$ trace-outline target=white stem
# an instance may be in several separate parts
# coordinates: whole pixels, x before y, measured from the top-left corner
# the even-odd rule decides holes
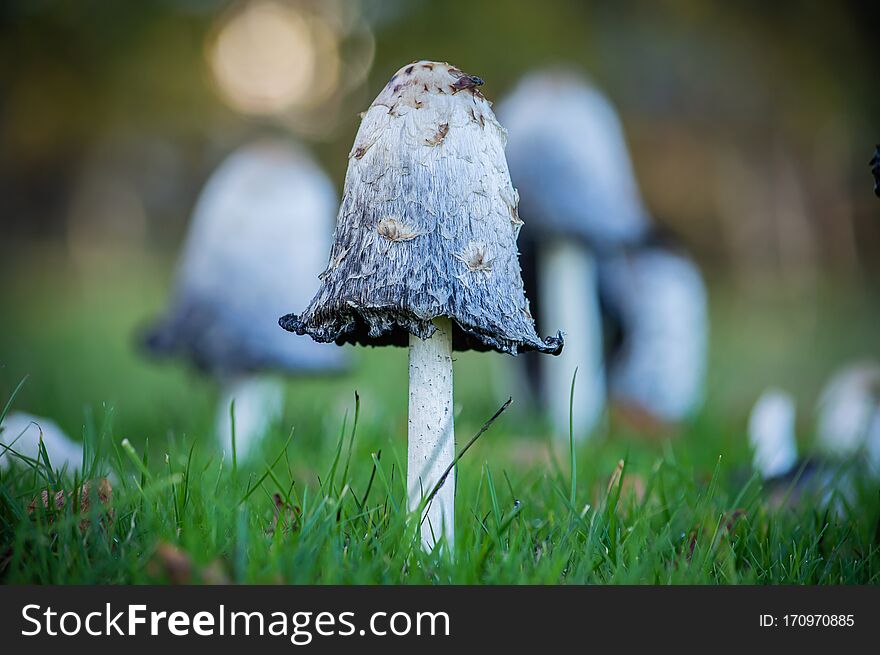
[[[787,392],[775,389],[769,389],[763,393],[752,409],[749,419],[748,431],[750,444],[753,451],[753,467],[766,479],[787,473],[797,464],[796,421],[796,407],[794,398]]]
[[[407,483],[409,510],[413,511],[417,509],[422,499],[431,492],[455,456],[453,402],[452,327],[450,319],[435,319],[436,331],[431,338],[424,340],[410,334],[409,342],[409,403]],[[424,548],[430,551],[443,536],[450,550],[454,544],[454,513],[455,471],[453,470],[428,506],[421,525],[421,538]]]
[[[574,400],[571,413],[574,436],[578,439],[584,438],[592,432],[602,416],[605,404],[605,383],[601,313],[599,308],[597,276],[595,260],[588,248],[575,241],[562,239],[549,242],[540,247],[537,259],[540,299],[539,308],[541,325],[544,331],[562,329],[566,344],[558,357],[542,357],[544,400],[557,434],[567,439],[569,433],[570,395],[572,379],[576,368],[577,374]]]
[[[234,399],[236,457],[239,462],[246,460],[255,446],[259,443],[271,425],[280,418],[283,408],[283,385],[276,379],[264,376],[241,376],[224,381],[217,411],[217,434],[221,445],[227,456],[227,461],[231,463],[232,451],[232,426],[230,414],[230,405]]]

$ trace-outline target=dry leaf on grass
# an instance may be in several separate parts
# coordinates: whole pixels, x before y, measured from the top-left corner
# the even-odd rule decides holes
[[[80,490],[78,507],[74,511],[80,514],[88,514],[92,508],[93,496],[97,498],[104,507],[104,512],[101,522],[105,527],[109,527],[114,517],[114,512],[111,506],[113,493],[112,486],[107,478],[85,481]],[[46,511],[49,524],[54,523],[54,515],[65,508],[67,501],[75,494],[71,492],[59,491],[54,494],[50,506],[49,491],[44,489],[40,495],[32,500],[27,507],[28,514],[33,515],[39,504]],[[82,519],[80,523],[80,529],[84,531],[90,526],[90,519]]]

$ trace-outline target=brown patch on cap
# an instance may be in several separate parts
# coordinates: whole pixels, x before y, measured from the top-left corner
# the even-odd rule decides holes
[[[478,114],[474,109],[474,107],[470,107],[469,110],[472,121],[476,123],[479,123],[481,127],[485,127],[485,121],[483,113],[481,112]]]
[[[436,146],[442,143],[449,131],[449,127],[448,123],[441,123],[438,127],[437,132],[430,138],[426,139],[426,143],[431,146]]]
[[[470,272],[482,272],[487,274],[492,271],[492,265],[494,260],[489,258],[487,251],[484,245],[471,242],[460,254],[455,256],[465,263]]]
[[[379,220],[377,224],[377,231],[380,236],[393,243],[408,241],[415,238],[420,235],[394,217],[386,217]]]
[[[518,207],[514,205],[510,206],[510,211],[511,223],[516,226],[519,226],[524,224],[523,220],[519,216],[518,211]]]

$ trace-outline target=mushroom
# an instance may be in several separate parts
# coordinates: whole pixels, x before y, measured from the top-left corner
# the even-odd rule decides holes
[[[749,441],[753,455],[753,467],[766,481],[789,474],[797,465],[798,455],[795,430],[796,420],[796,407],[792,395],[780,389],[770,388],[763,393],[753,407],[749,417],[748,430]]]
[[[607,324],[615,327],[607,362],[609,395],[616,404],[656,423],[675,423],[694,413],[703,401],[708,339],[707,292],[698,267],[684,252],[667,238],[654,238],[637,248],[629,248],[598,262],[600,294]]]
[[[828,506],[841,516],[845,513],[847,504],[851,505],[856,499],[855,489],[848,467],[819,455],[806,458],[799,457],[796,439],[796,408],[795,401],[791,394],[780,389],[772,388],[765,391],[754,405],[749,418],[748,431],[750,446],[753,454],[752,467],[762,477],[765,494],[773,507],[802,505],[808,502],[817,502]]]
[[[581,77],[570,72],[548,71],[528,75],[498,107],[498,115],[509,131],[508,159],[512,177],[521,194],[521,214],[526,222],[522,235],[524,261],[535,258],[535,280],[527,292],[534,296],[539,326],[562,324],[566,330],[566,349],[560,358],[543,361],[542,380],[543,401],[558,432],[568,434],[570,414],[570,387],[576,368],[578,372],[571,418],[576,437],[584,437],[597,427],[605,407],[605,385],[601,315],[598,301],[595,257],[640,240],[647,231],[650,221],[638,190],[619,119],[609,101]]]
[[[334,240],[320,290],[302,313],[283,316],[279,321],[283,328],[323,343],[409,346],[408,506],[413,510],[441,483],[421,522],[421,542],[430,551],[443,536],[447,548],[453,548],[454,473],[441,479],[454,460],[452,350],[493,350],[514,355],[528,350],[556,354],[562,349],[562,334],[543,340],[536,334],[520,273],[516,241],[521,224],[517,212],[517,195],[511,183],[504,154],[505,131],[496,120],[489,103],[478,90],[483,81],[443,62],[417,61],[397,71],[364,114],[351,152]]]
[[[42,440],[52,468],[59,471],[66,469],[70,473],[81,469],[83,462],[83,445],[71,440],[55,422],[49,419],[22,412],[12,412],[5,417],[0,425],[0,470],[5,470],[16,460],[18,455],[44,463],[40,454],[40,441]]]
[[[345,353],[302,339],[288,339],[278,330],[277,317],[291,298],[305,303],[314,293],[332,231],[332,220],[339,203],[331,181],[304,150],[284,141],[264,141],[241,148],[226,159],[209,179],[198,201],[182,255],[170,311],[146,334],[145,345],[154,355],[183,357],[221,383],[217,421],[218,437],[228,450],[233,439],[229,405],[234,402],[236,454],[245,459],[269,425],[280,417],[283,395],[280,381],[270,371],[298,374],[335,373],[345,368]]]
[[[873,361],[862,361],[847,366],[834,375],[820,394],[817,410],[817,447],[821,453],[834,460],[861,460],[870,474],[880,478],[880,363]]]

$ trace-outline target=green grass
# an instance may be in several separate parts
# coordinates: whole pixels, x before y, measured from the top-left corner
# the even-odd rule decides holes
[[[87,443],[86,479],[113,476],[112,516],[91,487],[91,508],[81,514],[75,501],[56,511],[27,507],[43,491],[67,490],[75,500],[82,480],[51,468],[51,455],[0,474],[0,575],[5,583],[133,583],[225,580],[246,583],[724,583],[875,583],[880,580],[879,505],[876,484],[856,479],[856,494],[845,503],[815,499],[792,507],[772,508],[749,469],[743,419],[750,403],[767,383],[786,383],[802,398],[810,398],[833,363],[869,348],[871,318],[848,295],[835,294],[838,310],[821,313],[840,323],[807,334],[790,330],[791,311],[775,322],[759,315],[726,326],[738,312],[735,302],[714,306],[712,374],[705,412],[662,441],[613,422],[608,438],[570,446],[568,434],[556,435],[517,397],[458,463],[455,559],[421,551],[414,518],[405,513],[406,353],[401,349],[353,349],[354,373],[337,379],[289,381],[284,419],[273,427],[257,456],[245,461],[220,456],[213,437],[215,385],[177,367],[146,362],[132,348],[132,331],[160,307],[167,279],[153,261],[130,258],[93,271],[48,270],[42,261],[18,269],[17,282],[0,290],[5,323],[0,334],[0,407],[27,375],[11,406],[50,417]],[[456,364],[456,435],[460,448],[507,399],[505,357],[489,354],[462,354]],[[790,359],[780,356],[781,333],[794,340]],[[770,358],[777,376],[762,375]]]

